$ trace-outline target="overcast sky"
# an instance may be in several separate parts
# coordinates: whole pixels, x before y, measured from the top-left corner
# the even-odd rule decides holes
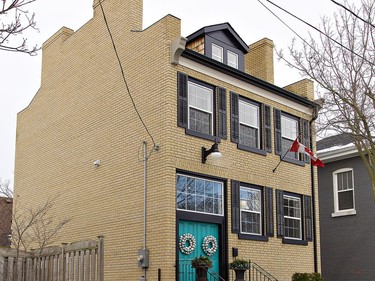
[[[170,0],[143,0],[144,6],[143,27],[145,28],[166,15],[171,14],[181,19],[182,27],[182,36],[187,36],[204,26],[225,22],[229,22],[247,45],[266,37],[273,40],[277,49],[286,49],[295,35],[256,0],[192,0],[188,1]],[[27,107],[40,86],[41,53],[34,57],[23,54],[0,51],[0,178],[13,181],[17,113]],[[39,32],[34,31],[27,34],[30,45],[36,44],[40,45],[63,26],[76,30],[86,23],[92,16],[92,6],[93,0],[37,0],[34,4],[29,6],[30,13],[35,13]],[[331,16],[339,7],[329,0],[272,0],[277,4],[314,25],[318,26],[323,15]],[[275,55],[275,85],[284,86],[301,79],[298,73],[278,62]],[[305,36],[309,30],[307,26],[287,15],[270,4],[265,0],[260,0],[271,9],[298,33]],[[110,25],[111,21],[109,13],[107,17]],[[357,2],[359,0],[353,0],[349,3]],[[127,1],[125,0],[109,0],[113,1]],[[341,4],[345,0],[338,0]]]

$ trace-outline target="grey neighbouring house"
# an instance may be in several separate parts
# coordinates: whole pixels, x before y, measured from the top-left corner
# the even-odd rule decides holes
[[[350,135],[341,134],[334,136],[328,137],[317,142],[317,149],[318,157],[325,163],[325,167],[318,170],[321,246],[322,275],[325,281],[352,281],[357,280],[366,281],[375,280],[375,240],[371,238],[375,231],[375,202],[370,178]]]
[[[12,198],[4,197],[0,197],[0,248],[3,247],[10,247],[10,240],[9,238],[11,234],[12,214],[13,199]]]

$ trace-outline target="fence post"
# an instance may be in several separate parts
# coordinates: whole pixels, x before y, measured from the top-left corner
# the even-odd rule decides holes
[[[98,244],[98,281],[104,281],[104,236],[98,236],[99,243]]]
[[[60,281],[65,281],[66,279],[65,275],[66,273],[66,268],[65,251],[65,245],[66,247],[67,243],[62,243],[61,257],[60,270],[59,268],[60,272],[58,275],[62,276],[61,277]]]

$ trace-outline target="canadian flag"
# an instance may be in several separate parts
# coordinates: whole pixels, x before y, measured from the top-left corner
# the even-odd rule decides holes
[[[288,150],[291,152],[295,152],[304,153],[308,155],[311,159],[311,162],[313,166],[317,166],[324,167],[324,163],[318,158],[314,155],[314,154],[310,149],[306,147],[302,144],[298,142],[298,137],[293,143],[290,149]]]

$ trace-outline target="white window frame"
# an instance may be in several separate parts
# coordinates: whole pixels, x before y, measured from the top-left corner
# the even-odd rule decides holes
[[[256,148],[260,148],[260,110],[259,106],[257,106],[249,102],[244,101],[240,99],[238,109],[239,107],[239,117],[241,114],[240,110],[241,106],[240,105],[241,103],[254,109],[256,109],[257,123],[255,127],[253,124],[249,124],[243,121],[242,122],[240,117],[239,119],[239,123],[248,127],[257,129],[258,135],[257,137],[258,141]],[[239,129],[240,131],[240,128]]]
[[[212,59],[213,59],[222,63],[223,63],[224,57],[224,51],[223,47],[220,46],[213,43],[212,44],[212,48],[211,53]],[[214,53],[214,48],[217,48],[217,50],[220,50],[221,54],[221,56],[219,56],[215,54]]]
[[[260,193],[260,211],[242,209],[241,203],[240,206],[240,231],[241,233],[255,235],[262,236],[262,230],[263,222],[262,215],[263,217],[262,210],[263,212],[262,203],[262,191],[259,189],[249,187],[245,186],[240,186],[240,194],[242,189],[255,191]],[[256,233],[246,232],[242,230],[242,212],[245,212],[259,214],[260,218],[260,220],[259,229],[260,233]],[[241,194],[240,196],[240,203],[241,201]]]
[[[300,238],[290,237],[285,235],[284,237],[288,239],[295,240],[303,240],[302,226],[303,224],[302,218],[303,214],[303,210],[302,201],[300,197],[296,196],[286,195],[284,193],[283,197],[283,201],[285,197],[296,201],[298,200],[299,201],[300,211],[300,217],[293,217],[287,216],[284,212],[284,219],[286,218],[295,220],[299,220],[300,224],[299,233]],[[285,219],[284,221],[284,229],[285,227]],[[283,209],[284,207],[284,202],[283,204]],[[284,232],[285,234],[285,229]]]
[[[334,213],[331,213],[332,217],[338,217],[343,216],[354,215],[356,214],[355,203],[355,195],[354,176],[354,172],[352,168],[344,168],[337,170],[332,173],[333,177],[333,188],[334,208]],[[351,209],[339,210],[339,202],[338,193],[340,192],[338,189],[338,182],[337,175],[345,172],[349,172],[351,171],[352,173],[352,182],[353,202],[353,208]]]
[[[206,178],[193,176],[178,173],[176,176],[176,187],[175,185],[176,191],[176,197],[177,195],[177,177],[179,176],[197,179],[211,182],[215,183],[219,183],[221,186],[221,192],[222,196],[221,201],[221,205],[219,208],[221,211],[221,213],[215,214],[217,213],[212,213],[199,211],[193,210],[183,209],[179,209],[176,203],[176,210],[181,211],[187,212],[204,214],[208,215],[217,216],[224,216],[224,199],[225,201],[224,194],[224,183],[220,181],[211,180]],[[196,206],[196,199],[195,201],[195,208]],[[195,195],[196,197],[196,192]]]
[[[283,141],[283,139],[286,139],[292,142],[296,139],[298,135],[298,131],[299,127],[298,126],[299,124],[298,120],[295,119],[282,114],[281,115],[281,141]],[[295,123],[295,132],[292,132],[290,133],[290,130],[286,130],[286,127],[282,124],[284,124],[283,120],[288,121],[286,122],[291,122]],[[295,152],[288,152],[285,156],[291,159],[301,160],[299,159],[299,155],[297,152],[296,155],[298,157],[291,157],[290,154]],[[288,131],[290,134],[287,134]]]
[[[214,109],[214,94],[212,89],[193,82],[192,81],[188,81],[188,127],[190,130],[190,108],[193,108],[200,111],[205,112],[210,114],[211,129],[210,134],[211,135],[213,135],[214,129],[214,113],[213,115]],[[191,101],[189,97],[190,93],[189,95],[190,84],[191,85],[195,87],[201,88],[209,91],[211,100],[211,111],[201,108],[200,107],[191,105]]]
[[[227,65],[236,69],[238,69],[238,63],[239,57],[238,59],[238,54],[236,54],[236,53],[229,50],[227,50]],[[235,62],[230,61],[229,59],[230,55],[233,55],[235,58]]]

